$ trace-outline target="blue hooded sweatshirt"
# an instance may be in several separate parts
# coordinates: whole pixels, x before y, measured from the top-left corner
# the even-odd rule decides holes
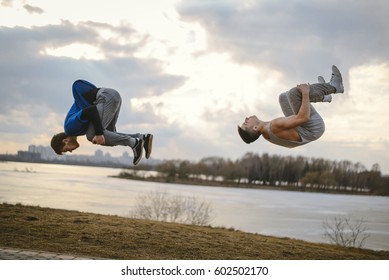
[[[64,131],[66,135],[71,136],[78,136],[86,134],[87,128],[88,130],[89,121],[81,117],[83,110],[84,109],[91,105],[83,96],[87,92],[92,91],[90,90],[96,89],[96,86],[87,81],[83,80],[78,80],[73,83],[72,89],[74,100],[74,102],[66,116],[64,124]]]

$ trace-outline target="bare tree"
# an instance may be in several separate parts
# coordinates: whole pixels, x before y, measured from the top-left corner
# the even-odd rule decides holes
[[[201,201],[194,196],[171,195],[165,190],[157,190],[152,191],[139,195],[137,201],[134,211],[130,215],[131,217],[136,218],[161,221],[183,223],[197,225],[208,225],[213,218],[213,210],[210,203],[206,201]]]
[[[330,220],[326,219],[323,223],[323,226],[325,230],[324,236],[329,239],[331,243],[346,247],[353,247],[362,248],[366,240],[370,235],[366,233],[367,229],[364,225],[364,220],[357,220],[353,222],[350,217],[344,217],[338,216]]]
[[[184,199],[182,201],[185,207],[184,208],[184,213],[185,218],[184,223],[187,223],[195,225],[207,225],[212,219],[212,213],[213,211],[209,202],[205,201],[200,201],[197,197],[193,196],[191,197],[187,197]]]

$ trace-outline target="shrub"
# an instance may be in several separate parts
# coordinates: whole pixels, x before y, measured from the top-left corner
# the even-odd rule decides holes
[[[134,210],[130,216],[136,218],[160,221],[181,223],[197,225],[208,225],[213,218],[212,216],[213,210],[210,203],[206,201],[202,201],[194,196],[171,195],[165,190],[156,190],[141,194],[137,197],[137,203]]]
[[[324,236],[329,239],[330,242],[344,247],[353,247],[362,248],[366,240],[370,236],[366,233],[367,229],[364,225],[364,220],[357,220],[354,222],[352,222],[350,217],[343,217],[339,216],[335,217],[331,220],[326,219],[323,224],[325,231]]]

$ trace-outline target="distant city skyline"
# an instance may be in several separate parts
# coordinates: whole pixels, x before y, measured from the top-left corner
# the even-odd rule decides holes
[[[27,151],[29,152],[36,153],[40,153],[42,157],[42,159],[49,159],[47,160],[56,159],[60,159],[69,156],[74,157],[81,156],[93,156],[97,158],[110,158],[114,157],[108,152],[104,152],[100,149],[94,151],[94,154],[81,155],[73,154],[72,155],[68,154],[61,155],[57,155],[50,146],[47,146],[30,144]],[[131,158],[128,152],[124,151],[121,156],[121,158],[127,159],[131,159]]]
[[[104,153],[102,150],[97,150],[92,154],[88,155],[66,154],[62,155],[58,155],[54,152],[50,146],[47,146],[30,144],[26,150],[20,150],[15,154],[5,154],[16,156],[15,160],[35,161],[62,162],[70,162],[99,163],[110,162],[114,164],[121,164],[130,167],[132,166],[132,159],[128,152],[124,151],[122,155],[119,157],[112,156],[109,152]],[[155,164],[160,161],[152,159],[149,159],[148,162],[142,162],[145,164],[151,165]]]

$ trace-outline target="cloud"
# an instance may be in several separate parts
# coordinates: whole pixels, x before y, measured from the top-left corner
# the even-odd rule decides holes
[[[112,51],[114,44],[103,39],[95,29],[93,24],[74,25],[68,22],[64,22],[60,25],[54,25],[29,29],[25,28],[0,28],[0,37],[3,42],[0,47],[0,58],[2,62],[0,66],[0,81],[7,86],[7,91],[4,91],[6,103],[10,106],[21,103],[28,103],[37,101],[49,104],[55,108],[62,107],[69,95],[64,95],[71,87],[71,83],[78,78],[88,79],[101,86],[115,86],[121,88],[129,97],[146,94],[157,95],[182,81],[178,76],[166,75],[162,73],[158,61],[134,58],[132,54],[136,49],[136,45],[117,46],[117,49],[127,49],[128,55],[115,56],[105,49]],[[44,51],[49,47],[59,48],[75,44],[90,44],[96,47],[110,59],[102,61],[96,61],[82,58],[78,59],[64,56],[52,56]],[[124,32],[127,36],[130,29],[121,28],[118,32]],[[112,77],[119,82],[111,83]]]
[[[330,65],[337,64],[347,73],[349,68],[376,60],[387,60],[389,56],[387,49],[389,43],[387,17],[389,10],[389,3],[382,1],[348,1],[227,1],[223,5],[216,1],[185,1],[180,3],[179,10],[180,14],[184,20],[199,22],[209,32],[209,49],[215,51],[229,51],[237,61],[258,65],[265,65],[285,73],[285,77],[292,82],[299,81],[309,81],[319,74],[330,75]]]
[[[13,1],[14,0],[3,0],[0,2],[0,6],[5,7],[12,7]]]
[[[44,10],[38,7],[32,6],[28,4],[23,5],[24,9],[28,11],[28,13],[33,14],[40,14],[44,13]]]

